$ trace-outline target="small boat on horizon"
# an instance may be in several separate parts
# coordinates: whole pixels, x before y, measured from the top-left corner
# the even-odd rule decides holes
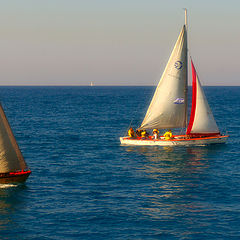
[[[25,182],[28,177],[31,173],[31,171],[28,167],[25,161],[14,136],[9,123],[2,107],[1,102],[0,105],[0,184],[19,183]]]
[[[226,143],[228,136],[226,135],[221,135],[211,110],[204,93],[191,57],[192,77],[192,104],[189,122],[187,123],[188,117],[187,110],[188,102],[187,98],[188,86],[188,58],[187,35],[187,12],[185,8],[185,22],[160,80],[148,109],[141,125],[138,129],[140,131],[165,129],[186,128],[186,133],[184,134],[173,135],[168,132],[168,136],[139,136],[132,134],[128,134],[131,136],[120,137],[121,144],[126,145],[149,145],[154,146],[158,145],[162,146],[187,145],[203,145],[221,143]]]

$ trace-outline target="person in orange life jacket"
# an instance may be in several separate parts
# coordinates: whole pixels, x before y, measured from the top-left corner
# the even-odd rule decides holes
[[[133,128],[131,127],[128,131],[128,136],[131,138],[133,138],[135,135]]]
[[[136,131],[136,135],[137,137],[141,137],[141,134],[142,130],[137,129]]]

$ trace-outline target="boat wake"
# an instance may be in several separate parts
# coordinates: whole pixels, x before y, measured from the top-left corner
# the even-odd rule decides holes
[[[15,187],[16,187],[20,184],[0,184],[0,189],[10,188]]]

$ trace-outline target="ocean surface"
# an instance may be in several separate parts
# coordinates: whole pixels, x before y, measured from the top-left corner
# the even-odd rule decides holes
[[[230,135],[228,142],[222,145],[191,147],[129,147],[120,145],[119,137],[124,135],[130,123],[135,127],[140,124],[154,91],[154,87],[92,87],[0,87],[0,99],[17,140],[32,173],[24,185],[0,185],[0,239],[16,240],[31,239],[49,240],[76,239],[183,239],[240,239],[240,87],[205,87],[205,92],[219,127],[224,132]]]

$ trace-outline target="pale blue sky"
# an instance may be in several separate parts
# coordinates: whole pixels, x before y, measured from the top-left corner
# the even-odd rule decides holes
[[[0,6],[0,85],[89,85],[91,81],[98,85],[154,85],[158,82],[184,21],[184,13],[183,8],[188,8],[189,31],[189,47],[200,78],[204,85],[239,85],[240,65],[239,57],[240,53],[239,45],[240,41],[240,1],[236,0],[221,1],[213,0],[203,0],[199,1],[189,0],[171,0],[167,1],[159,0],[123,0],[119,1],[101,0],[88,0],[84,1],[78,0],[17,0],[5,1],[1,0]]]

